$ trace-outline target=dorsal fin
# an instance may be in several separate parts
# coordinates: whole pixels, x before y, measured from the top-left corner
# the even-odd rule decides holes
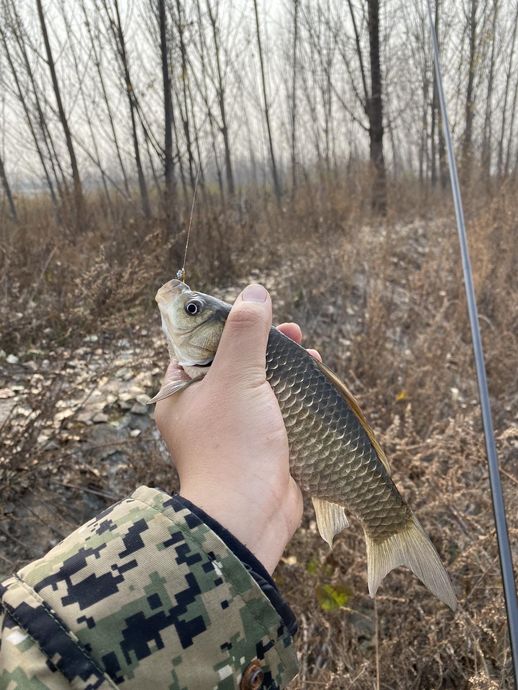
[[[340,392],[358,419],[361,425],[364,429],[368,437],[380,460],[389,474],[391,473],[390,464],[374,433],[360,407],[357,401],[347,387],[331,369],[321,362],[316,361],[317,365],[328,379]]]

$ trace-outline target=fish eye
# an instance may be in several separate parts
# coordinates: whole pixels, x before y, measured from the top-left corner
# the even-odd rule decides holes
[[[193,300],[186,303],[185,308],[186,313],[190,315],[194,315],[198,314],[201,310],[202,306],[200,302],[196,300]]]

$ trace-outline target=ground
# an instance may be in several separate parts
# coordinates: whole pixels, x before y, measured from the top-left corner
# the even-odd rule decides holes
[[[291,688],[475,688],[481,690],[512,687],[505,616],[482,433],[459,275],[440,268],[454,256],[453,244],[438,241],[450,227],[434,223],[411,222],[388,228],[365,229],[301,248],[286,247],[282,256],[228,281],[220,279],[210,292],[230,302],[250,279],[263,282],[272,292],[276,322],[295,318],[302,326],[306,345],[319,348],[325,360],[340,374],[359,398],[391,461],[394,479],[434,541],[452,577],[461,604],[455,616],[429,594],[410,572],[400,569],[386,577],[375,602],[367,594],[365,544],[357,521],[338,537],[331,552],[318,536],[309,500],[302,523],[276,571],[277,583],[298,617],[301,672]],[[0,469],[5,499],[0,509],[0,572],[5,575],[46,551],[77,525],[143,483],[173,491],[177,482],[170,458],[157,433],[147,399],[157,391],[167,363],[167,351],[159,326],[158,310],[150,303],[116,332],[89,320],[72,345],[52,341],[52,334],[41,344],[22,345],[0,352],[0,427],[2,438]],[[507,370],[504,316],[494,305],[495,296],[479,281],[482,318],[490,322],[485,329],[498,446],[515,560],[518,556],[518,511],[516,462],[518,443],[518,403],[513,372]]]

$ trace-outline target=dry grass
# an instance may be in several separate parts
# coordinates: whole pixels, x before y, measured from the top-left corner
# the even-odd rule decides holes
[[[278,582],[300,621],[301,674],[291,688],[418,689],[475,689],[512,688],[505,617],[456,232],[448,203],[409,186],[393,188],[390,213],[383,223],[371,218],[364,202],[366,178],[360,170],[341,185],[324,180],[305,189],[279,210],[266,195],[222,210],[214,202],[197,208],[188,267],[192,285],[204,290],[236,291],[253,268],[273,293],[276,320],[298,319],[310,344],[319,347],[327,362],[350,384],[381,437],[398,483],[447,563],[461,603],[455,617],[443,607],[405,570],[388,575],[375,606],[367,595],[364,541],[357,523],[339,537],[331,554],[317,536],[309,509],[277,572]],[[124,336],[146,345],[137,328],[157,322],[152,298],[156,287],[179,267],[188,213],[171,248],[165,244],[160,223],[144,228],[130,209],[120,208],[115,218],[100,220],[80,239],[57,230],[49,210],[34,202],[26,206],[20,228],[6,227],[0,240],[2,255],[0,348],[14,353],[36,346],[48,354],[60,344],[70,347],[87,333],[99,333],[106,351],[113,349],[112,338]],[[12,565],[36,556],[52,539],[44,505],[58,512],[70,527],[141,482],[171,488],[170,470],[159,444],[149,436],[132,445],[131,463],[114,485],[98,457],[83,457],[78,427],[69,426],[67,440],[42,457],[30,456],[38,426],[53,409],[57,388],[44,385],[37,394],[40,416],[15,429],[4,428],[4,475],[13,493],[9,501],[22,507],[0,514],[0,531],[24,543],[24,521],[31,519],[35,538],[10,550]],[[518,446],[517,342],[518,326],[518,249],[515,242],[518,205],[516,190],[503,188],[492,198],[473,195],[467,202],[471,250],[513,548],[518,544],[516,450]],[[150,345],[148,367],[164,365],[165,352]],[[325,586],[342,595],[343,608],[326,605]],[[92,217],[103,218],[92,202]]]

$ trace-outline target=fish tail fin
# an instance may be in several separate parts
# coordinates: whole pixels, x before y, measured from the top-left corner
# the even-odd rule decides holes
[[[457,607],[456,597],[448,575],[431,541],[415,517],[412,517],[406,528],[380,542],[375,541],[366,534],[368,569],[368,582],[370,596],[374,597],[379,585],[385,576],[393,569],[402,565],[408,567],[423,583],[430,591],[453,610]]]

